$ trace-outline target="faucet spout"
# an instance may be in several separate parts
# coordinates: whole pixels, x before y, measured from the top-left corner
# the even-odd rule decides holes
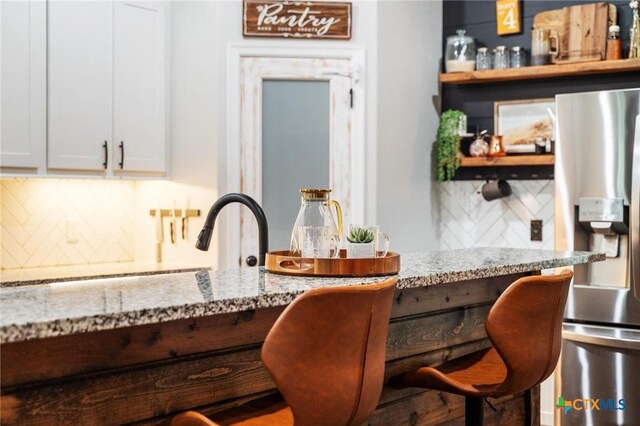
[[[264,212],[260,205],[252,198],[245,194],[239,193],[229,193],[218,199],[212,206],[206,218],[204,226],[197,239],[196,248],[203,251],[208,251],[216,219],[222,208],[231,203],[239,203],[248,207],[254,215],[258,224],[259,234],[259,251],[258,266],[264,266],[265,262],[265,255],[268,250],[268,226],[266,217]]]

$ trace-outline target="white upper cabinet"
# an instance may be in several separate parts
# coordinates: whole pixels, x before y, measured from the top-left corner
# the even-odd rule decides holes
[[[150,172],[164,172],[166,163],[165,124],[165,77],[165,13],[164,4],[159,2],[116,2],[114,12],[114,140],[116,144],[114,170]]]
[[[48,26],[49,48],[49,86],[48,169],[77,170],[104,173],[108,176],[140,172],[163,173],[166,169],[165,108],[165,6],[162,2],[50,1],[49,5]]]
[[[48,8],[48,169],[94,170],[106,170],[111,164],[111,159],[107,154],[112,143],[112,99],[113,3],[106,1],[50,1]]]
[[[4,168],[19,168],[36,169],[43,166],[46,147],[46,2],[12,1],[1,1],[0,6],[0,91],[1,95],[0,114],[0,165]]]

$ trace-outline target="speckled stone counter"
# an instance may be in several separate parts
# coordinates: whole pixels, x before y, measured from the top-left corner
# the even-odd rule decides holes
[[[211,315],[286,305],[298,295],[311,288],[362,284],[380,281],[384,278],[306,278],[277,275],[266,272],[261,267],[229,270],[209,271],[62,282],[0,289],[0,343],[6,343],[147,324]],[[527,272],[604,260],[604,255],[586,252],[563,252],[515,249],[479,248],[403,255],[398,287],[401,289]]]
[[[161,263],[141,262],[128,262],[106,263],[83,265],[40,267],[34,268],[5,269],[0,271],[0,287],[9,287],[27,285],[43,284],[56,282],[82,280],[89,279],[121,277],[135,275],[151,275],[169,273],[176,273],[210,269],[210,267],[187,264],[165,262]]]

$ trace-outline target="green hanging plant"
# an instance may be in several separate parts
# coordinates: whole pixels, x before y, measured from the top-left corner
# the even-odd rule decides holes
[[[452,179],[459,165],[460,137],[458,133],[459,122],[464,114],[460,111],[456,110],[449,110],[441,114],[440,123],[437,132],[435,145],[436,165],[436,181],[441,182],[448,181]]]

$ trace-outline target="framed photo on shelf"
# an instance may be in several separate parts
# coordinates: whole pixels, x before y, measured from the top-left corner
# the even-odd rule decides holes
[[[554,140],[555,102],[555,98],[545,98],[543,99],[535,99],[511,101],[499,101],[494,103],[494,130],[495,134],[502,135],[504,146],[519,145],[531,145],[535,144],[536,138],[540,137],[544,140],[550,139]]]

